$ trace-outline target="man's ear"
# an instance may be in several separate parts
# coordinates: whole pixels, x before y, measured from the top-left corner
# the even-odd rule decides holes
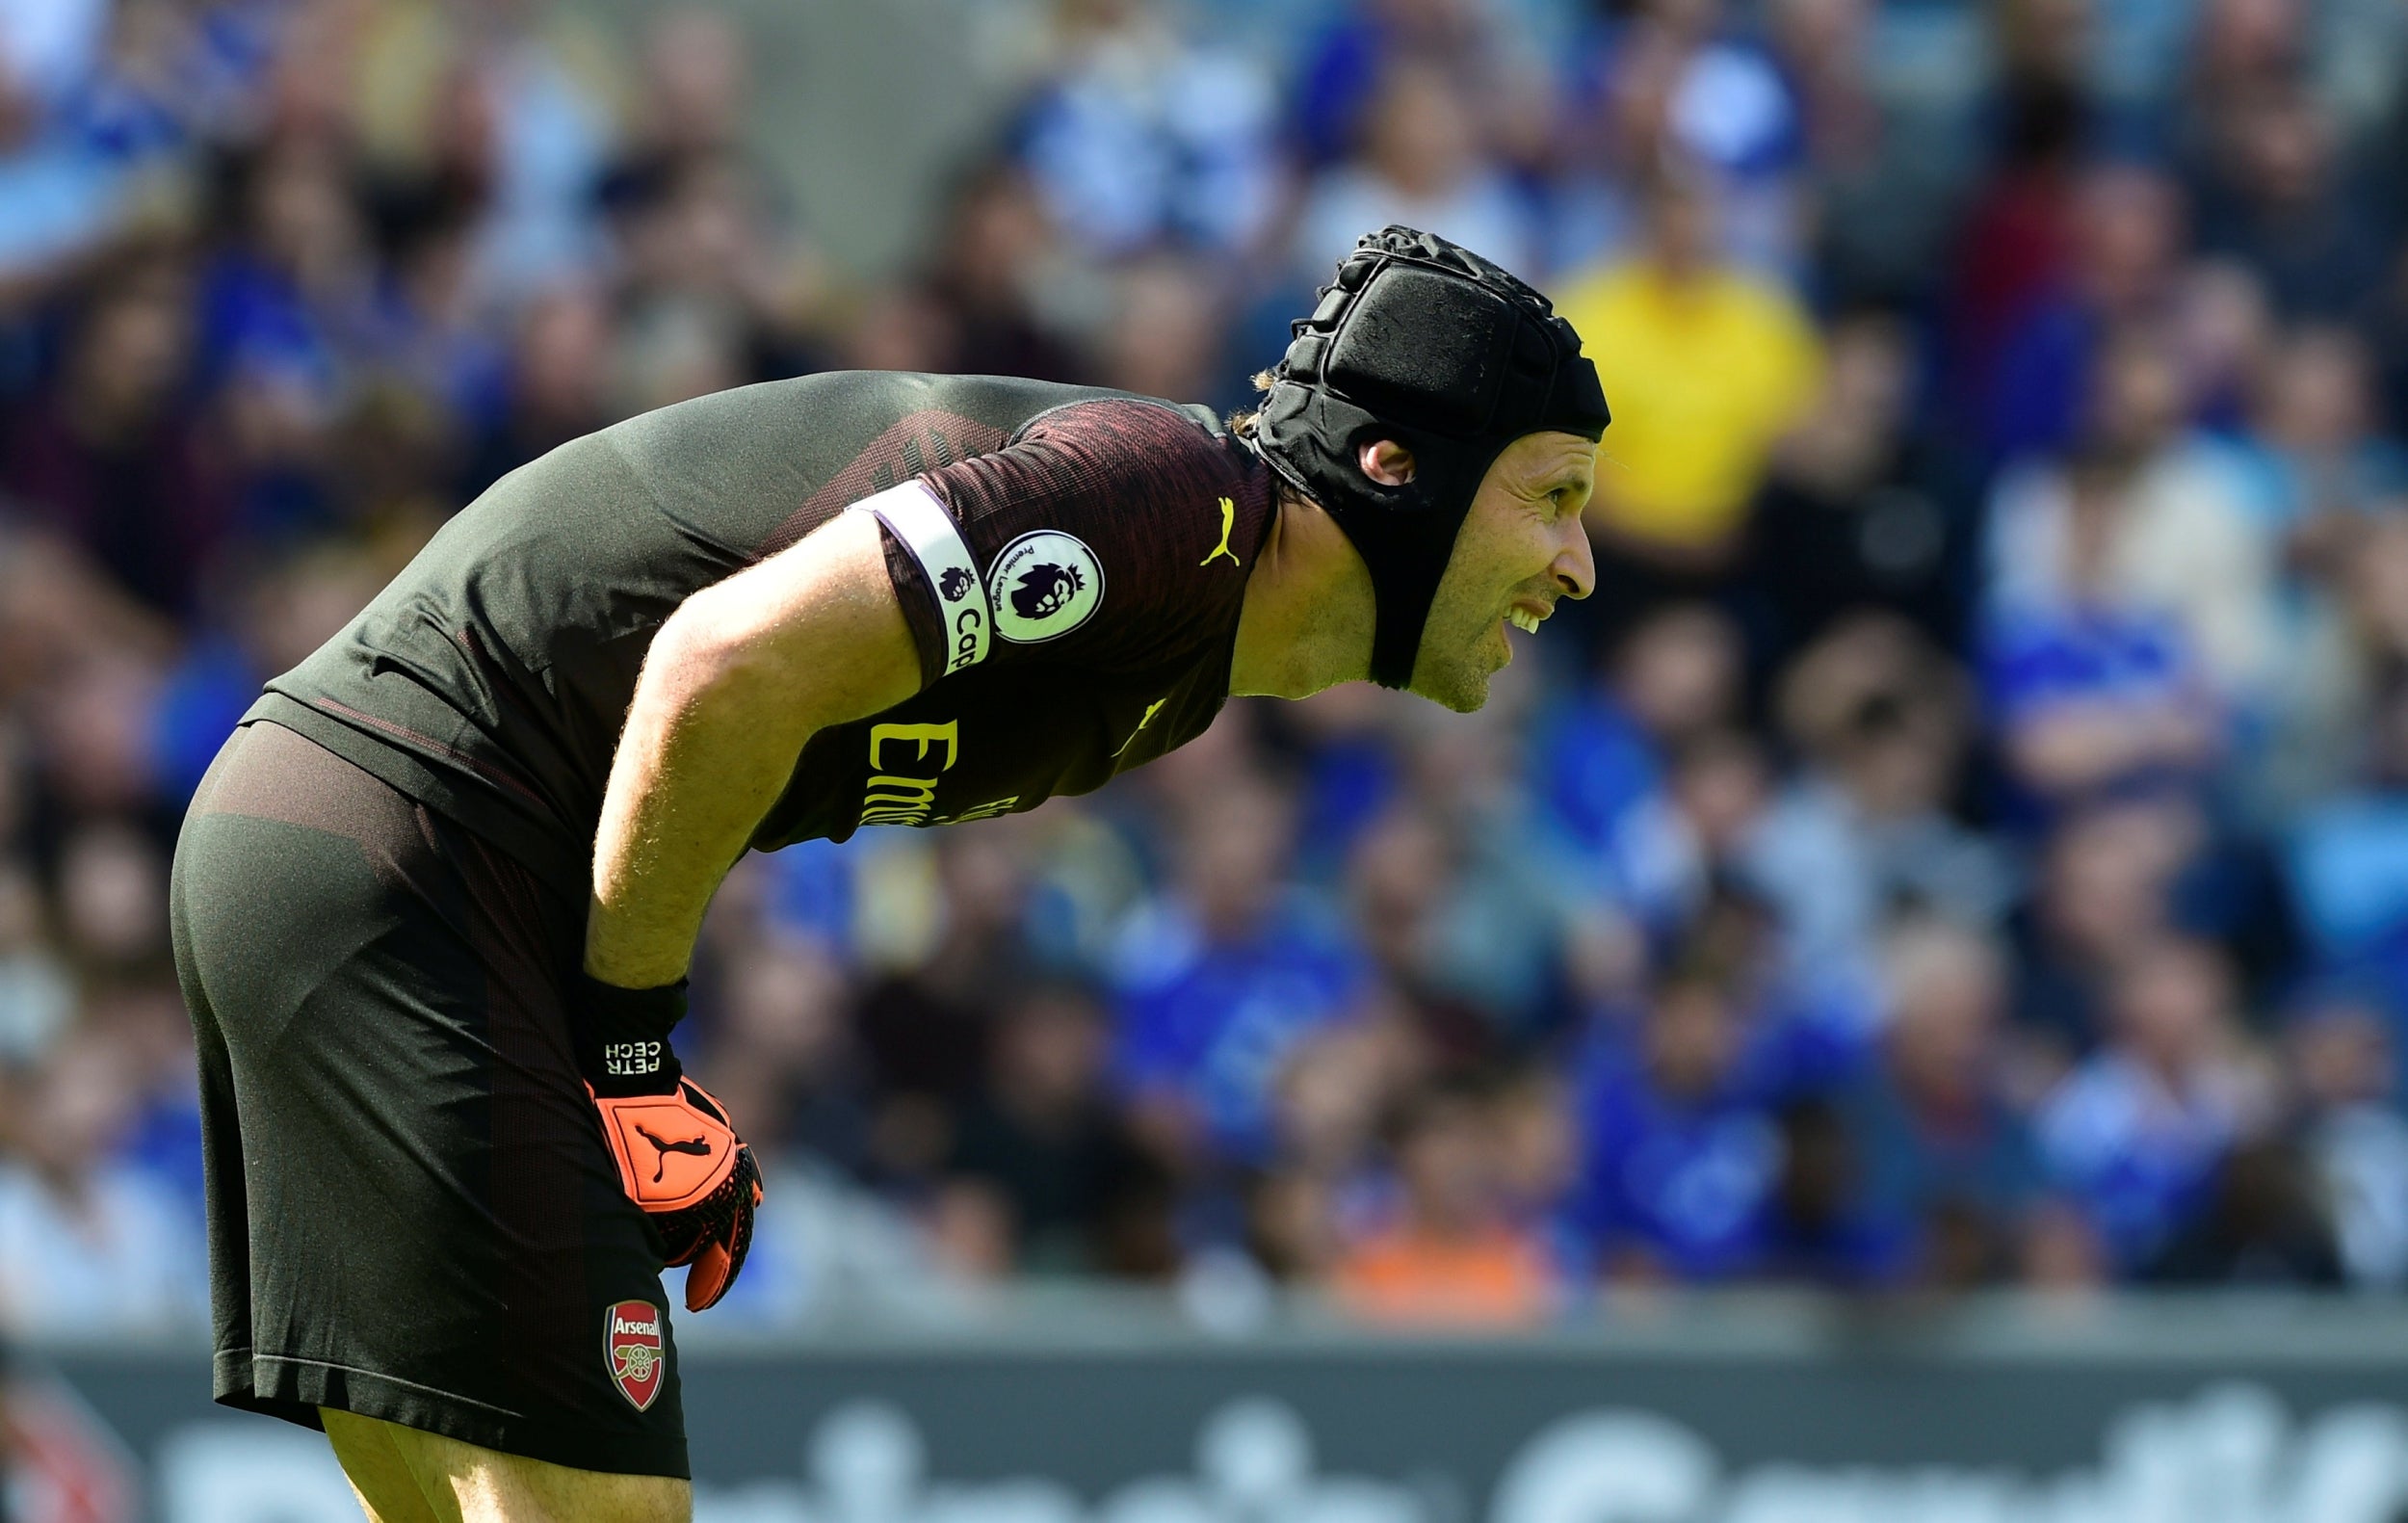
[[[1411,483],[1417,473],[1412,452],[1393,440],[1381,439],[1362,445],[1358,453],[1358,466],[1370,480],[1382,486],[1399,486]]]

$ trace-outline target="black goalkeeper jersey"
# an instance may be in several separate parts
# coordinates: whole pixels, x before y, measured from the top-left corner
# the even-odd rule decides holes
[[[508,850],[582,901],[589,889],[591,846],[615,747],[645,651],[661,623],[689,594],[788,546],[848,508],[875,513],[884,527],[888,566],[920,653],[923,690],[888,711],[815,734],[751,842],[765,851],[811,837],[845,838],[862,825],[935,825],[1024,810],[1056,794],[1084,792],[1202,733],[1224,701],[1245,579],[1275,511],[1271,473],[1205,410],[1124,394],[1009,379],[840,372],[730,390],[648,413],[567,444],[508,476],[461,511],[348,627],[269,688],[246,718],[290,726]]]

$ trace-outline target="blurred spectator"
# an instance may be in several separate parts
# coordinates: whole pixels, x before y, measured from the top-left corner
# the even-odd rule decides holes
[[[1674,758],[1668,787],[1672,836],[1688,872],[1673,932],[1657,944],[1666,964],[1696,958],[1728,982],[1726,991],[1763,1020],[1780,1063],[1803,1075],[1852,1063],[1862,1037],[1878,1017],[1868,968],[1874,896],[1868,864],[1839,818],[1803,798],[1781,798],[1768,753],[1755,736],[1737,729],[1708,732],[1688,742]]]
[[[1452,1060],[1493,1059],[1505,1048],[1543,1039],[1564,1022],[1567,999],[1597,994],[1636,968],[1636,934],[1629,916],[1584,873],[1567,877],[1549,856],[1525,846],[1537,834],[1537,810],[1512,759],[1494,744],[1486,725],[1515,722],[1531,664],[1502,675],[1479,721],[1415,709],[1400,711],[1400,748],[1411,761],[1410,801],[1372,827],[1359,841],[1352,878],[1357,911],[1392,989],[1404,995]]]
[[[1097,367],[1100,382],[1138,394],[1186,402],[1226,401],[1218,282],[1206,269],[1196,264],[1162,259],[1137,263],[1120,275],[1118,311],[1107,328]]]
[[[1819,1097],[1791,1102],[1779,1111],[1780,1171],[1769,1199],[1766,1221],[1767,1256],[1760,1272],[1767,1276],[1840,1289],[1876,1290],[1897,1282],[1908,1268],[1912,1245],[1897,1223],[1873,1214],[1863,1195],[1864,1152],[1836,1104]]]
[[[2011,774],[2021,788],[2049,807],[2063,807],[2121,787],[2197,785],[2221,748],[2224,717],[2187,631],[2162,611],[2118,599],[2112,579],[2118,531],[2129,525],[2134,506],[2122,493],[2121,472],[2084,460],[2066,470],[2052,502],[2028,501],[2030,534],[2055,534],[2063,581],[2052,600],[2002,605],[1991,617],[1985,643],[1984,680]]]
[[[783,224],[766,172],[746,150],[743,135],[749,81],[743,38],[730,16],[715,11],[690,9],[668,12],[651,26],[645,39],[646,116],[596,192],[613,231],[627,325],[640,346],[647,328],[714,337],[724,351],[716,358],[741,381],[813,369],[817,349],[806,333],[825,279],[816,255]],[[659,389],[637,384],[624,410],[652,407]],[[682,383],[689,392],[717,388],[698,376]]]
[[[844,368],[951,373],[957,369],[956,356],[961,337],[949,312],[932,292],[916,285],[884,286],[866,297],[843,336],[839,358]]]
[[[0,1315],[16,1333],[183,1332],[204,1325],[205,1256],[196,1226],[165,1188],[144,1171],[112,1157],[131,1119],[134,1096],[124,1059],[99,1039],[65,1044],[39,1072],[12,1141],[13,1157],[0,1167]]]
[[[1922,306],[1935,291],[1965,150],[1950,102],[1909,98],[1881,80],[1880,7],[1863,0],[1781,0],[1766,9],[1774,62],[1794,98],[1805,161],[1805,200],[1790,232],[1803,247],[1806,277],[1825,304],[1845,312],[1865,302]]]
[[[163,976],[168,940],[165,909],[168,863],[157,845],[127,825],[110,822],[87,825],[65,839],[59,857],[57,894],[62,946],[90,978],[121,981]]]
[[[2349,564],[2340,580],[2360,651],[2371,676],[2386,687],[2408,671],[2408,514],[2385,512],[2367,522],[2351,541]],[[2369,727],[2366,753],[2371,758],[2386,749],[2385,713],[2377,707],[2369,713],[2378,722]]]
[[[2124,957],[2165,938],[2174,927],[2174,881],[2197,850],[2197,821],[2187,810],[2166,801],[2133,801],[2090,807],[2063,819],[2042,844],[2034,890],[2020,921],[2014,1006],[2019,1028],[2045,1042],[2065,1062],[2086,1053],[2107,1034],[2108,987]]]
[[[229,383],[246,406],[237,413],[264,436],[245,442],[261,453],[288,447],[283,435],[305,433],[341,404],[371,318],[374,291],[374,250],[357,196],[354,167],[331,142],[298,135],[267,143],[230,166],[226,195],[231,237],[207,273],[200,298],[200,364],[204,381]]]
[[[1518,272],[1536,273],[1536,223],[1516,187],[1490,156],[1456,81],[1431,62],[1400,56],[1387,64],[1365,114],[1359,145],[1354,155],[1322,171],[1306,191],[1297,217],[1292,255],[1297,277],[1320,283],[1363,233],[1396,223],[1437,233]]]
[[[2022,1262],[2024,1283],[2042,1295],[2068,1299],[2091,1296],[2111,1279],[2112,1270],[2095,1226],[2080,1208],[2064,1201],[2045,1202],[2032,1217]]]
[[[1218,1160],[1258,1161],[1269,1144],[1273,1091],[1280,1066],[1304,1036],[1347,1017],[1362,992],[1362,959],[1346,929],[1285,883],[1282,868],[1293,842],[1293,804],[1262,779],[1237,775],[1181,825],[1174,891],[1134,917],[1117,963],[1115,1075],[1152,1146],[1191,1169]]]
[[[958,373],[1021,375],[1042,380],[1078,380],[1079,362],[1060,338],[1049,330],[1038,308],[1037,293],[1059,274],[1063,258],[1039,197],[1028,177],[1005,164],[990,164],[972,172],[950,203],[935,246],[940,251],[924,284],[939,328],[927,338],[937,369]]]
[[[1275,98],[1260,65],[1241,52],[1181,37],[1166,9],[1139,0],[1055,0],[1055,74],[1040,87],[1021,129],[1021,155],[1049,212],[1067,236],[1086,253],[1109,258],[1167,245],[1220,254],[1245,252],[1259,241],[1276,208],[1280,175],[1274,152]]]
[[[725,985],[713,1004],[718,1025],[711,1041],[709,1068],[722,1101],[746,1118],[747,1140],[776,1152],[807,1152],[840,1169],[861,1173],[870,1167],[871,1096],[862,1058],[849,1027],[852,991],[825,950],[808,944],[765,939],[725,969]]]
[[[1247,1244],[1258,1264],[1277,1278],[1300,1284],[1325,1281],[1348,1241],[1369,1233],[1389,1204],[1390,1188],[1379,1172],[1381,1127],[1426,1067],[1413,1033],[1400,1020],[1371,1018],[1324,1028],[1300,1038],[1281,1067],[1274,1093],[1277,1144],[1274,1163],[1251,1181],[1247,1205]]]
[[[897,962],[863,987],[854,1006],[854,1029],[879,1098],[871,1137],[875,1169],[885,1182],[909,1191],[932,1182],[952,1146],[953,1117],[979,1090],[989,1063],[998,997],[1031,971],[1025,937],[1027,869],[1022,856],[996,835],[949,839],[932,853],[934,876],[926,904],[916,907],[928,924]]]
[[[1956,818],[1957,792],[1972,739],[1968,684],[1941,649],[1901,620],[1862,613],[1840,623],[1792,664],[1776,689],[1783,732],[1803,764],[1768,827],[1775,842],[1793,831],[1810,843],[1819,831],[1834,831],[1845,839],[1829,848],[1853,859],[1833,882],[1861,882],[1866,897],[1858,904],[1839,894],[1830,922],[1870,934],[1869,916],[1922,908],[1968,925],[1991,924],[2007,912],[2019,885],[2006,854],[1996,842]],[[1793,849],[1775,849],[1799,871],[1810,870],[1806,857]]]
[[[2235,98],[2304,78],[2309,60],[2308,13],[2304,8],[2260,0],[2206,0],[2193,14],[2172,113],[2179,135],[2194,143],[2214,131],[2223,109]]]
[[[733,314],[705,302],[671,300],[649,304],[624,321],[615,354],[612,412],[629,416],[741,384],[749,379],[745,365],[743,329]]]
[[[2344,1274],[2332,1234],[2321,1215],[2304,1163],[2295,1149],[2277,1138],[2255,1138],[2231,1150],[2219,1163],[2206,1207],[2180,1224],[2171,1243],[2147,1269],[2149,1279],[2177,1284],[2338,1286]]]
[[[301,88],[329,92],[326,109],[355,130],[367,159],[394,172],[450,179],[474,188],[482,212],[476,242],[476,278],[481,289],[510,301],[591,270],[602,255],[593,192],[609,162],[618,126],[609,102],[624,92],[615,47],[580,13],[513,6],[468,26],[406,6],[373,12],[366,26],[346,29],[333,9],[325,13],[338,35],[322,57],[293,70]]]
[[[2266,78],[2219,92],[2212,101],[2204,162],[2197,167],[2202,249],[2240,259],[2262,277],[2277,311],[2287,317],[2346,321],[2356,315],[2383,270],[2386,255],[2375,219],[2343,175],[2337,123],[2303,81]]]
[[[2260,820],[2288,813],[2344,785],[2352,775],[2354,736],[2368,709],[2368,668],[2353,641],[2346,610],[2350,562],[2361,553],[2370,520],[2389,512],[2408,486],[2408,453],[2374,430],[2375,403],[2367,351],[2355,333],[2337,328],[2302,328],[2268,346],[2241,441],[2253,506],[2283,550],[2285,575],[2274,613],[2284,680],[2267,696],[2266,725],[2245,775],[2243,798]]]
[[[2277,338],[2277,326],[2259,279],[2243,266],[2228,259],[2197,258],[2174,275],[2174,291],[2163,317],[2179,367],[2186,378],[2192,418],[2204,428],[2221,433],[2243,430],[2246,413],[2260,389],[2268,355]]]
[[[0,15],[0,200],[10,211],[0,222],[0,298],[54,277],[118,227],[129,189],[125,168],[98,142],[77,130],[66,109],[98,64],[110,10],[102,0],[36,0],[10,5]]]
[[[210,621],[197,630],[166,680],[151,715],[149,746],[161,787],[175,801],[189,799],[214,756],[268,678],[288,670],[343,628],[375,594],[389,568],[379,559],[337,541],[301,549],[282,559],[243,567],[244,574],[222,578]]]
[[[2294,1013],[2288,1032],[2290,1076],[2301,1105],[2301,1138],[2320,1212],[2328,1222],[2342,1268],[2355,1285],[2390,1290],[2408,1282],[2408,1122],[2397,1111],[2397,1023],[2381,1002],[2342,985],[2305,1003]]]
[[[1751,923],[1761,916],[1778,944],[1781,978],[1794,986],[1854,991],[1861,976],[1872,913],[1872,890],[1865,864],[1830,812],[1804,807],[1780,810],[1771,760],[1754,736],[1734,730],[1709,733],[1691,741],[1675,756],[1670,781],[1675,829],[1693,866],[1687,923],[1693,932],[1710,923],[1705,911],[1715,890],[1740,889]]]
[[[580,284],[565,284],[536,295],[518,314],[513,350],[508,361],[503,403],[473,442],[458,492],[463,497],[474,495],[510,471],[559,445],[613,421],[607,408],[609,313],[596,291]]]
[[[2400,445],[2377,432],[2369,357],[2362,341],[2346,328],[2308,326],[2285,333],[2267,355],[2256,389],[2247,437],[2257,468],[2264,473],[2262,509],[2278,528],[2298,532],[2376,510],[2408,489],[2408,456]]]
[[[1308,166],[1321,168],[1342,157],[1360,142],[1378,86],[1401,59],[1435,67],[1449,74],[1458,98],[1479,115],[1479,138],[1487,152],[1514,165],[1534,165],[1547,150],[1554,128],[1551,82],[1531,41],[1508,24],[1501,9],[1482,0],[1347,0],[1323,31],[1310,41],[1296,75],[1296,126]]]
[[[2238,1048],[2231,973],[2214,948],[2170,939],[2134,953],[2114,981],[2107,1042],[2051,1093],[2039,1117],[2039,1138],[2053,1179],[2082,1204],[2117,1263],[2135,1270],[2170,1250],[2188,1219],[2228,1188],[2238,1193],[2212,1209],[2238,1213],[2234,1225],[2252,1234],[2267,1228],[2267,1181],[2254,1161],[2232,1175],[2222,1172],[2229,1152],[2265,1121],[2269,1096],[2264,1077]]]
[[[1830,329],[1820,398],[1774,455],[1767,482],[1750,513],[1747,574],[1749,603],[1764,609],[1766,655],[1771,663],[1809,644],[1838,618],[1856,610],[1880,607],[1908,617],[1944,649],[1961,643],[1974,566],[1977,503],[1976,481],[1949,450],[1913,425],[1916,362],[1911,330],[1898,315],[1870,310],[1843,317]]]
[[[34,521],[51,527],[82,549],[118,584],[160,611],[188,616],[195,611],[199,583],[230,527],[223,458],[207,445],[204,422],[191,411],[186,388],[192,356],[190,292],[171,256],[131,262],[93,289],[74,326],[55,388],[42,391],[5,422],[5,445],[0,445],[0,486]]]
[[[1714,186],[1721,216],[1706,233],[1717,253],[1786,276],[1793,275],[1805,232],[1799,183],[1806,140],[1793,77],[1747,33],[1728,24],[1719,0],[1656,0],[1594,30],[1575,67],[1575,100],[1570,118],[1576,162],[1609,173],[1576,180],[1571,220],[1587,236],[1579,255],[1626,239],[1615,213],[1629,183],[1644,184],[1651,171],[1678,160]]]
[[[2040,1160],[2026,1118],[2007,1087],[2002,1021],[2008,984],[2000,947],[1976,933],[1935,919],[1906,923],[1892,934],[1883,952],[1890,1015],[1879,1070],[1850,1097],[1848,1116],[1867,1175],[1866,1190],[1872,1212],[1909,1234],[1919,1280],[1943,1288],[1967,1288],[2013,1277],[2021,1234],[2043,1190]]]
[[[2005,339],[2047,294],[2060,286],[2070,259],[2075,195],[2094,116],[2088,92],[2064,65],[2060,54],[2079,47],[2081,17],[2063,16],[2054,25],[2020,25],[2046,11],[2045,4],[2004,5],[1993,13],[2007,36],[2008,67],[1989,107],[1992,163],[1984,166],[1954,226],[1943,304],[1953,398],[1976,418],[1984,415]]]
[[[1722,262],[1714,252],[1715,195],[1695,171],[1671,171],[1649,184],[1643,239],[1634,256],[1572,278],[1563,285],[1560,309],[1581,332],[1615,411],[1611,444],[1603,452],[1589,519],[1601,542],[1599,596],[1626,598],[1722,571],[1741,542],[1748,508],[1777,442],[1812,406],[1821,362],[1819,341],[1805,315],[1785,293]]]
[[[1455,844],[1426,812],[1400,806],[1367,827],[1357,839],[1348,871],[1352,911],[1385,985],[1412,1011],[1416,1023],[1436,1039],[1453,1048],[1454,1057],[1479,1056],[1493,1037],[1481,1011],[1468,1008],[1450,985],[1448,956],[1453,951],[1450,919],[1461,915],[1465,894]]]
[[[2249,510],[2244,480],[2227,451],[2207,442],[2185,427],[2186,383],[2164,333],[2149,328],[2119,331],[2100,352],[2082,444],[2060,462],[2007,472],[1994,493],[1986,550],[1985,601],[1995,620],[2101,619],[2130,632],[2109,637],[2118,646],[2156,645],[2142,660],[2159,672],[2191,659],[2208,695],[2241,705],[2263,698],[2279,646],[2274,617],[2274,540]],[[2139,624],[2156,624],[2163,633],[2142,638]]]
[[[1584,1139],[1583,1181],[1571,1208],[1602,1275],[1620,1281],[1717,1281],[1753,1272],[1765,1251],[1766,1211],[1782,1170],[1781,1136],[1773,1115],[1749,1090],[1741,1065],[1748,1037],[1731,991],[1716,980],[1697,973],[1676,973],[1657,986],[1637,1032],[1598,1031],[1579,1082]]]
[[[1424,1325],[1484,1326],[1526,1324],[1541,1318],[1552,1301],[1553,1276],[1540,1243],[1528,1226],[1507,1218],[1501,1194],[1500,1144],[1493,1096],[1479,1091],[1439,1087],[1408,1100],[1394,1131],[1399,1188],[1393,1221],[1348,1249],[1338,1262],[1334,1284],[1341,1302],[1358,1317]]]
[[[142,655],[119,648],[60,663],[36,700],[36,759],[53,830],[52,847],[71,823],[114,817],[141,818],[160,826],[163,838],[172,819],[171,808],[158,795],[157,760],[148,724],[161,691],[159,669]]]
[[[1669,752],[1736,720],[1741,697],[1741,665],[1739,634],[1727,618],[1701,605],[1674,605],[1648,616],[1622,640],[1601,683],[1546,716],[1532,744],[1541,806],[1569,869],[1593,885],[1593,891],[1652,929],[1667,930],[1693,891],[1695,865],[1677,827],[1664,779]]]
[[[1000,1015],[985,1092],[966,1110],[948,1171],[955,1181],[974,1181],[994,1194],[1009,1224],[1015,1264],[1025,1272],[1084,1271],[1162,1278],[1176,1267],[1170,1181],[1137,1144],[1110,1104],[1105,1083],[1109,1037],[1102,1011],[1080,990],[1037,986],[1006,1005]]]
[[[1490,1099],[1498,1145],[1497,1174],[1493,1190],[1509,1220],[1549,1233],[1551,1256],[1559,1271],[1582,1258],[1562,1231],[1561,1211],[1577,1183],[1581,1162],[1579,1125],[1569,1083],[1554,1066],[1533,1063],[1503,1072]]]
[[[642,115],[630,131],[625,162],[674,160],[689,155],[712,155],[742,151],[754,101],[746,37],[726,12],[702,5],[683,5],[659,13],[646,28],[641,60]]]
[[[77,991],[66,967],[46,941],[45,907],[33,875],[21,863],[0,857],[0,1063],[17,1071],[33,1067],[73,1017]]]
[[[2089,171],[2074,190],[2065,210],[2065,261],[2001,329],[2001,351],[1987,390],[1982,440],[1993,459],[2003,461],[2062,449],[2076,440],[2087,417],[2096,410],[2102,353],[2117,329],[2154,320],[2175,296],[2174,268],[2185,243],[2185,207],[2178,188],[2164,174],[2138,165],[2115,164]]]
[[[2401,853],[2408,851],[2408,691],[2394,689],[2371,708],[2364,779],[2358,788],[2329,797],[2302,811],[2291,823],[2283,847],[2290,893],[2316,964],[2330,971],[2363,970],[2385,983],[2395,999],[2408,992],[2408,860]]]

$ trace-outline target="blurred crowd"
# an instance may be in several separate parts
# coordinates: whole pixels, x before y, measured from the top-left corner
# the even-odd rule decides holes
[[[1530,642],[1474,718],[1360,686],[1297,704],[1235,702],[1206,738],[1095,796],[954,831],[874,830],[742,863],[706,926],[682,1048],[767,1155],[771,1196],[751,1268],[719,1317],[771,1326],[868,1298],[925,1311],[1011,1276],[1099,1275],[1173,1286],[1230,1316],[1296,1285],[1376,1320],[1513,1325],[1657,1284],[1804,1283],[1878,1296],[1991,1285],[2408,1285],[2408,63],[2387,0],[951,0],[1001,113],[895,269],[840,268],[812,238],[846,213],[797,198],[751,130],[765,61],[726,12],[644,8],[631,31],[537,0],[0,0],[0,1326],[99,1333],[193,1326],[205,1301],[190,1037],[168,960],[164,881],[183,801],[257,687],[340,626],[446,516],[512,466],[611,420],[723,386],[840,367],[999,371],[1240,407],[1352,237],[1393,220],[1437,230],[1526,272],[1582,329],[1614,409],[1590,516],[1601,588]]]

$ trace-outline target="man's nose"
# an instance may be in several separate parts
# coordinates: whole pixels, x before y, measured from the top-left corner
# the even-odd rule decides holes
[[[1550,567],[1565,597],[1575,600],[1584,599],[1593,591],[1596,578],[1593,550],[1583,515],[1569,515],[1561,526],[1564,541]]]

